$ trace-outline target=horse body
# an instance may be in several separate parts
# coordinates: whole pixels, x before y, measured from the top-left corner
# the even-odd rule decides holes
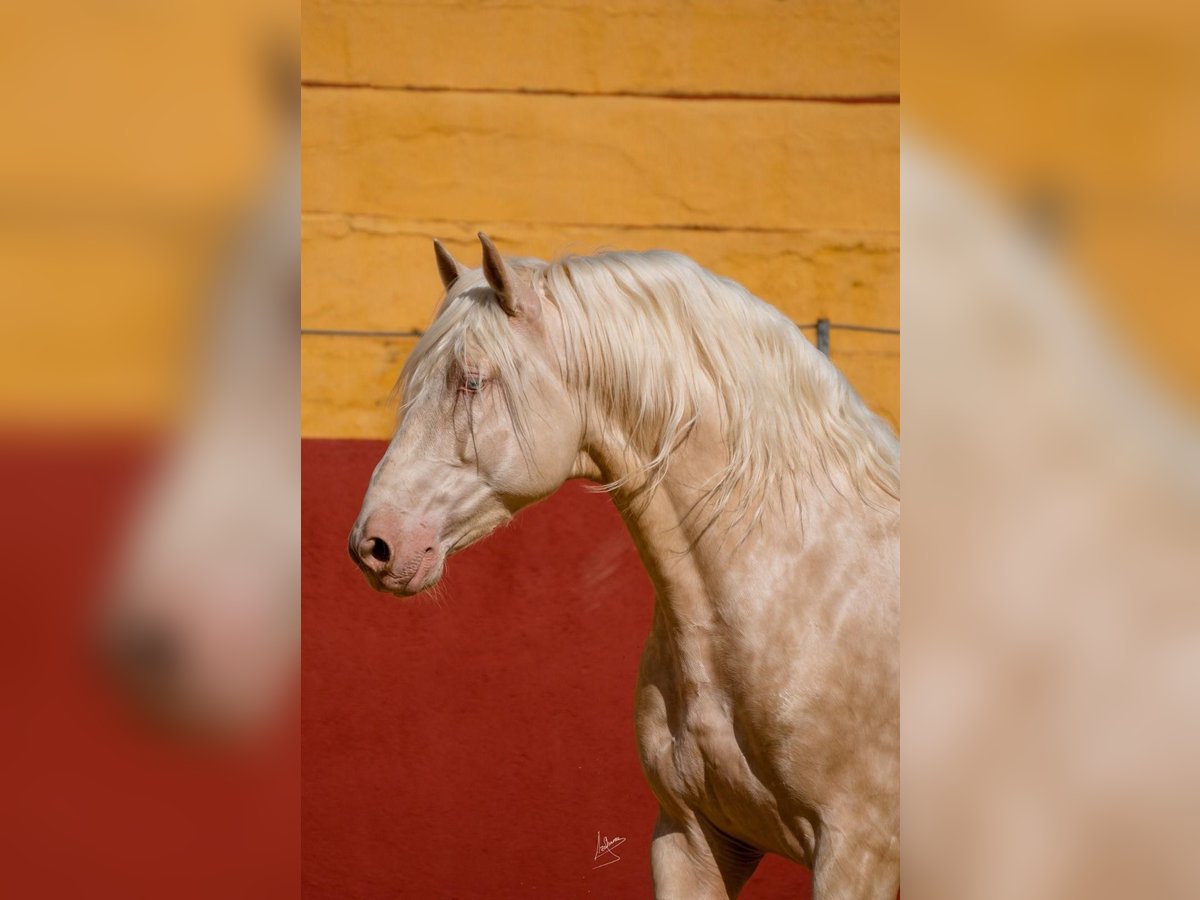
[[[484,239],[484,278],[438,253],[447,298],[402,375],[406,401],[397,435],[377,469],[350,538],[350,553],[377,588],[408,596],[436,582],[448,554],[481,538],[572,476],[598,482],[612,493],[654,584],[657,602],[637,681],[637,734],[643,769],[661,807],[650,856],[657,898],[735,897],[765,851],[811,866],[817,898],[894,898],[899,871],[898,518],[894,439],[788,320],[735,286],[674,255],[618,255],[512,266]]]
[[[733,549],[719,523],[700,538],[674,512],[696,502],[688,493],[666,485],[643,512],[631,512],[632,500],[616,496],[656,589],[656,612],[643,655],[637,691],[637,733],[643,768],[662,809],[651,854],[660,897],[734,896],[766,850],[814,868],[818,897],[895,897],[898,870],[899,707],[898,696],[898,536],[895,516],[888,511],[865,515],[859,503],[836,495],[806,504],[804,531],[759,530]]]

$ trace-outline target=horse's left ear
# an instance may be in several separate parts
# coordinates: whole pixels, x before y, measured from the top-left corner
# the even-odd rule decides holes
[[[522,279],[517,277],[510,266],[504,261],[500,254],[486,234],[480,232],[478,236],[483,247],[483,258],[482,267],[487,281],[494,291],[501,306],[510,317],[536,321],[540,318],[540,305],[530,286]]]
[[[464,271],[463,267],[456,261],[438,239],[433,240],[439,273],[444,289],[448,291]]]

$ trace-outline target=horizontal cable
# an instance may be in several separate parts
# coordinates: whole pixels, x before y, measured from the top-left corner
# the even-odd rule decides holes
[[[326,329],[301,328],[301,336],[361,337],[380,338],[419,338],[425,333],[421,330],[417,329],[404,331],[360,330]],[[832,330],[839,330],[897,335],[901,333],[898,328],[829,322],[828,327]],[[817,330],[818,322],[796,324],[802,330]]]
[[[354,330],[301,328],[301,336],[361,337],[384,338],[419,338],[425,333],[420,330],[398,331]]]
[[[829,322],[827,327],[833,330],[838,330],[898,335],[900,334],[900,329],[898,328]],[[816,330],[819,326],[818,322],[796,324],[802,330]]]

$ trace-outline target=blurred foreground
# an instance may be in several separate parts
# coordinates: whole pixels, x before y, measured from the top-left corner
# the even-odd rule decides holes
[[[902,181],[902,272],[904,456],[904,895],[925,898],[1020,898],[1195,897],[1200,891],[1191,845],[1200,792],[1200,466],[1197,269],[1200,240],[1200,74],[1196,7],[1182,4],[916,3],[905,6],[905,139]]]
[[[0,757],[4,894],[16,897],[275,897],[298,893],[299,767],[296,684],[299,622],[298,297],[299,126],[296,105],[297,9],[290,3],[52,3],[0,12],[0,105],[5,123],[0,166],[0,557],[6,575],[0,659],[8,740]]]

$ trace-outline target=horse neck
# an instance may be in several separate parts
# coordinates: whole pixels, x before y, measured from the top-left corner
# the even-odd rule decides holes
[[[689,485],[702,484],[709,454],[680,449],[667,478],[647,499],[629,486],[618,487],[612,494],[656,590],[651,639],[665,668],[659,672],[677,698],[696,697],[710,689],[735,690],[740,681],[739,669],[751,656],[746,648],[767,647],[775,636],[801,620],[828,623],[838,620],[840,601],[835,589],[839,574],[848,568],[860,573],[865,581],[879,581],[878,567],[894,565],[892,550],[861,556],[862,548],[894,540],[894,511],[877,512],[836,492],[811,488],[789,512],[772,503],[750,535],[740,528],[736,511],[723,512],[709,523],[692,513],[699,491]],[[617,448],[591,450],[601,478],[608,482],[636,470]]]
[[[780,560],[786,558],[797,572],[805,567],[795,561],[831,552],[826,537],[839,532],[849,540],[861,535],[864,543],[873,543],[892,531],[897,509],[866,506],[847,477],[836,474],[824,477],[816,473],[820,449],[799,438],[786,448],[795,463],[788,483],[772,484],[766,497],[743,499],[735,494],[725,508],[714,513],[702,486],[714,484],[730,462],[729,437],[724,431],[716,385],[701,382],[701,407],[695,426],[672,452],[665,480],[652,491],[645,491],[645,471],[651,459],[636,447],[657,446],[657,441],[635,440],[636,423],[622,421],[602,397],[580,396],[584,428],[583,445],[573,475],[616,487],[610,493],[633,538],[657,592],[656,621],[698,627],[741,611],[721,608],[729,604],[743,604],[749,585],[764,586],[763,569],[781,570]],[[552,311],[550,319],[556,339],[564,340]]]
[[[603,483],[623,482],[611,492],[657,592],[656,621],[681,628],[702,628],[724,618],[723,605],[744,602],[743,592],[735,586],[743,574],[763,565],[765,555],[796,552],[800,531],[819,529],[822,516],[831,511],[828,499],[816,493],[802,511],[799,503],[786,513],[778,501],[765,501],[760,525],[747,534],[747,519],[736,501],[713,516],[700,486],[710,482],[729,460],[724,435],[711,425],[700,424],[671,457],[668,475],[654,491],[646,492],[638,474],[648,460],[641,458],[619,423],[602,422],[587,441],[588,477]],[[717,416],[701,416],[701,423],[715,423]]]

